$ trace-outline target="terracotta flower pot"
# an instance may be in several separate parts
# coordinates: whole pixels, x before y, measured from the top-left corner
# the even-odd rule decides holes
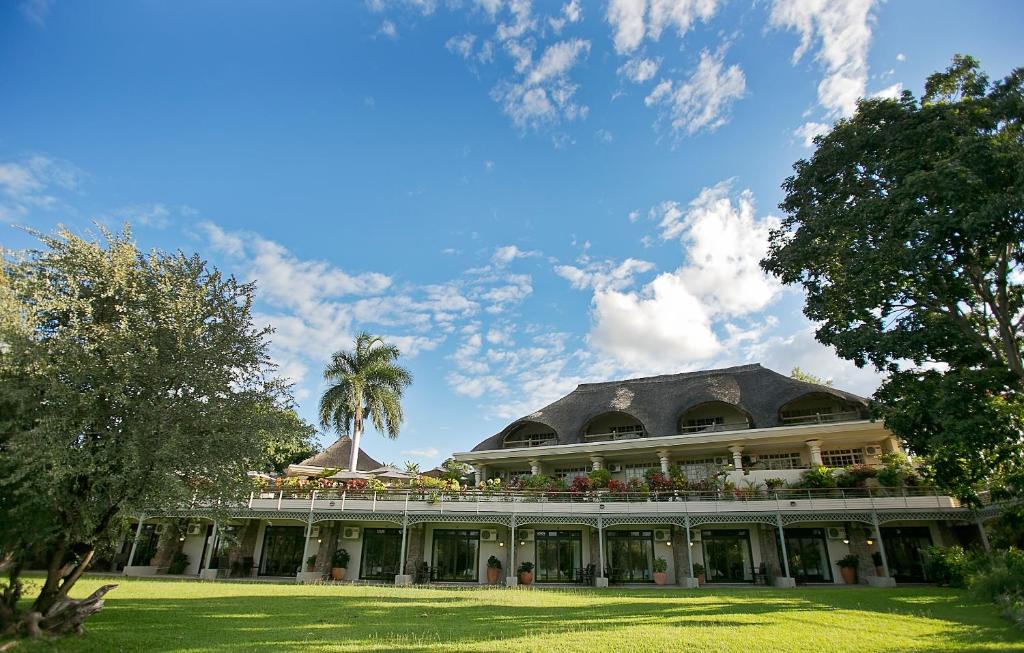
[[[332,567],[330,573],[331,579],[336,581],[340,581],[345,579],[347,569],[343,567]]]
[[[486,571],[487,575],[487,582],[492,585],[497,584],[501,570],[501,569],[493,567],[488,567]]]
[[[856,584],[856,569],[851,567],[841,567],[841,575],[846,585],[847,584]]]
[[[703,586],[705,583],[705,573],[701,573],[697,575],[698,583],[699,586]]]
[[[883,577],[885,576],[884,568],[881,566],[876,566],[875,568],[876,576]]]
[[[653,579],[656,585],[665,585],[667,582],[667,572],[653,572]]]
[[[519,584],[527,586],[532,584],[534,576],[532,572],[519,572]]]
[[[315,570],[315,565],[307,565],[307,571],[310,572],[314,572]]]

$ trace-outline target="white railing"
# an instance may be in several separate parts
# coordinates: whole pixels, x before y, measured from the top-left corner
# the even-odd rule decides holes
[[[781,420],[785,424],[790,425],[813,424],[853,421],[861,419],[859,411],[846,411],[844,412],[818,413],[809,415],[787,416],[782,416]]]
[[[750,428],[749,422],[745,421],[737,422],[725,422],[716,424],[702,425],[684,426],[680,428],[680,433],[695,433],[714,432],[740,430],[745,430]]]

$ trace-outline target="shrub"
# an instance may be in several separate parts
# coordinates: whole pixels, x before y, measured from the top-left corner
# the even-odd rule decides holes
[[[628,481],[627,488],[630,493],[638,493],[645,494],[650,492],[649,486],[644,482],[637,478],[633,478]]]
[[[179,575],[184,573],[189,563],[189,556],[182,552],[177,552],[169,564],[168,573],[174,575]]]
[[[361,491],[366,489],[368,485],[366,479],[351,479],[345,482],[345,489],[348,491]]]
[[[317,555],[313,555],[309,556],[306,561],[307,565],[308,568],[312,568],[315,567],[317,559]]]
[[[597,470],[593,470],[589,473],[589,477],[592,482],[594,488],[603,488],[607,487],[612,478],[611,472],[606,469],[599,469]]]
[[[801,476],[801,480],[798,486],[802,488],[834,488],[838,485],[831,469],[824,466],[818,466],[807,470]]]
[[[946,548],[938,546],[932,546],[925,550],[925,571],[929,579],[943,585],[948,585],[954,587],[964,587],[968,576],[974,564],[972,556],[961,547],[956,546]],[[881,566],[881,555],[876,566]]]
[[[624,482],[612,479],[607,482],[607,486],[608,490],[615,494],[622,494],[626,492],[627,488]]]
[[[1011,600],[1020,600],[1024,594],[1024,551],[1012,547],[1006,551],[994,552],[990,559],[985,563],[981,564],[976,572],[970,575],[968,581],[970,592],[976,599],[991,601],[996,601],[1008,596]]]
[[[663,573],[667,572],[667,562],[665,558],[659,557],[653,561],[653,571],[656,573]]]
[[[887,487],[899,487],[916,482],[916,474],[906,455],[898,452],[889,452],[878,457],[881,464],[877,471],[877,477],[880,484]],[[912,479],[914,480],[908,483]]]
[[[534,568],[534,564],[531,562],[525,561],[521,562],[517,570],[519,574],[520,573],[528,573],[532,572]]]
[[[698,576],[705,573],[705,568],[702,564],[698,563],[693,563],[692,566],[694,576]]]
[[[338,548],[332,556],[332,567],[339,568],[346,568],[350,560],[350,555],[345,548]]]
[[[656,492],[671,492],[674,488],[674,484],[673,480],[660,471],[658,471],[650,475],[648,482],[650,489]]]
[[[860,561],[858,556],[851,553],[837,560],[835,564],[842,568],[848,568],[857,569]]]
[[[844,488],[865,487],[867,479],[873,478],[877,477],[878,470],[872,467],[865,465],[852,465],[842,470],[838,473],[836,478],[838,486]]]
[[[578,476],[573,479],[569,489],[573,494],[586,494],[593,490],[594,484],[591,478],[587,476]]]
[[[783,488],[786,484],[785,480],[781,478],[774,477],[764,479],[765,487],[769,490],[775,490]]]
[[[487,559],[487,567],[494,569],[502,569],[502,563],[496,556],[492,555]]]

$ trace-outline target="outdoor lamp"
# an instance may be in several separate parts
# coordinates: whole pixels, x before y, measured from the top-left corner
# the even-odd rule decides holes
[[[670,541],[666,541],[666,546],[672,546],[672,542]]]
[[[866,541],[866,544],[871,545],[875,544],[874,543],[874,540],[870,538],[869,537]]]
[[[849,539],[847,538],[842,539],[843,543],[848,545],[849,543]]]

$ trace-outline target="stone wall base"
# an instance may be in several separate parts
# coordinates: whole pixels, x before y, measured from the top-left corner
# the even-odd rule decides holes
[[[323,574],[318,571],[302,571],[297,573],[296,577],[297,583],[309,583],[321,581],[323,578]]]
[[[699,582],[697,578],[693,577],[684,577],[686,576],[680,578],[678,585],[681,587],[690,589],[699,587]]]
[[[516,587],[518,584],[518,578],[515,576],[507,576],[505,583],[507,587]]]
[[[606,577],[603,578],[599,577],[594,579],[594,586],[598,588],[609,588],[609,579]]]
[[[408,586],[413,584],[413,579],[412,575],[405,574],[405,575],[400,574],[395,576],[395,586]]]
[[[146,565],[147,566],[126,566],[123,570],[123,575],[132,577],[149,576],[156,576],[158,567]]]
[[[202,580],[215,580],[218,575],[218,569],[204,569],[199,572],[198,577]]]
[[[796,584],[795,579],[791,577],[780,576],[773,579],[773,586],[779,588],[795,588]]]

